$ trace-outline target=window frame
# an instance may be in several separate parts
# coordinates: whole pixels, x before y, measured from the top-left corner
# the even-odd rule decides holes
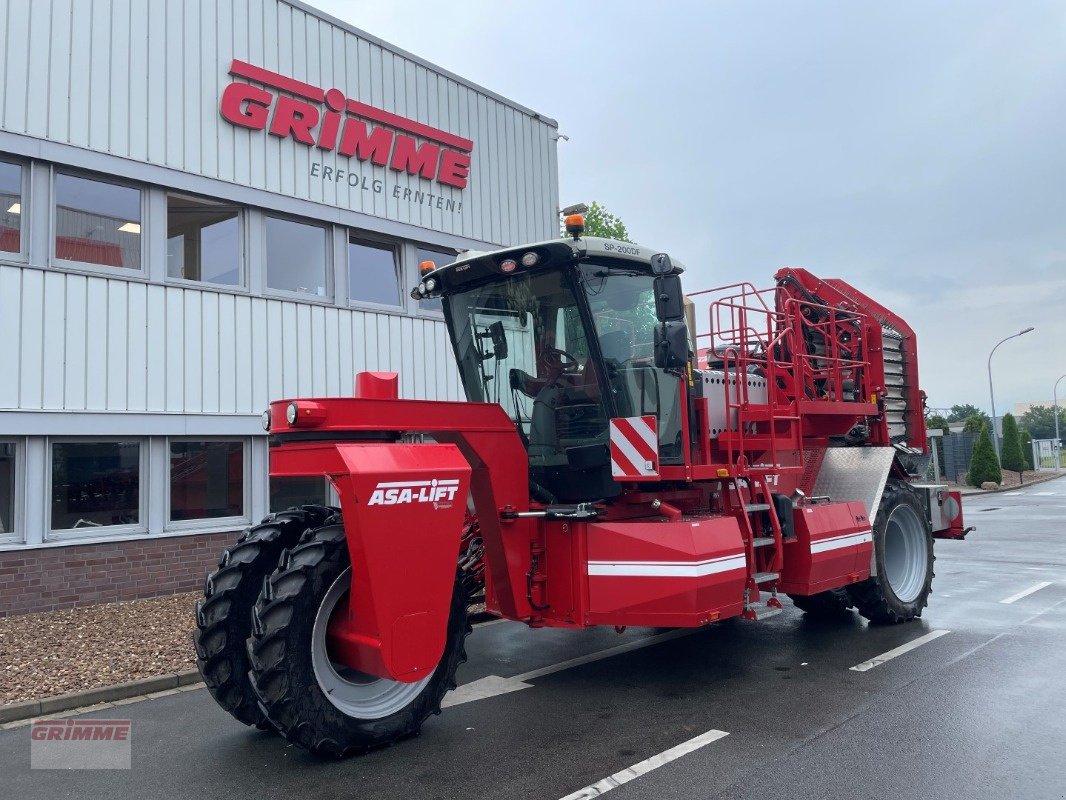
[[[163,283],[171,285],[213,291],[220,290],[248,294],[250,285],[247,252],[248,206],[161,187],[162,191],[164,211],[163,216],[167,224],[163,234]],[[170,276],[166,256],[169,239],[169,200],[171,196],[237,211],[238,233],[238,284],[227,284]],[[265,225],[263,234],[265,242]]]
[[[12,520],[4,522],[10,522],[12,527],[10,531],[0,533],[0,545],[19,544],[26,542],[25,516],[26,482],[26,471],[25,438],[0,436],[0,445],[12,444],[14,448],[14,470],[12,516]]]
[[[49,185],[48,266],[54,269],[80,272],[93,275],[145,280],[149,279],[148,262],[150,254],[148,243],[151,233],[149,218],[149,195],[153,187],[134,181],[123,181],[89,171],[70,167],[48,161]],[[69,259],[59,259],[56,253],[57,225],[57,201],[56,178],[59,174],[137,190],[140,194],[140,250],[138,267],[112,266]]]
[[[345,228],[344,249],[346,259],[344,268],[348,285],[346,303],[348,308],[354,308],[392,312],[403,311],[406,306],[407,290],[406,271],[403,266],[403,241],[353,228]],[[352,297],[351,273],[348,258],[348,246],[354,243],[372,247],[381,246],[380,249],[391,249],[394,259],[394,266],[398,287],[398,295],[396,304],[384,304]]]
[[[334,274],[334,226],[329,223],[315,221],[305,217],[273,211],[265,208],[260,208],[260,229],[259,234],[260,250],[263,255],[261,266],[261,296],[270,298],[291,300],[320,305],[335,306],[336,281]],[[326,294],[320,295],[270,287],[269,281],[269,255],[267,243],[267,227],[270,219],[292,222],[320,229],[323,236],[323,251],[325,256],[324,271]]]
[[[20,248],[17,252],[0,250],[0,260],[24,264],[29,261],[29,242],[30,226],[27,220],[31,213],[29,196],[31,187],[30,173],[32,168],[32,161],[19,159],[3,152],[0,156],[0,161],[20,167],[20,205],[19,240]]]
[[[252,461],[251,456],[251,438],[238,436],[164,436],[165,443],[166,465],[164,479],[163,533],[184,532],[249,526],[251,522],[252,483],[251,478]],[[242,502],[244,513],[238,516],[212,517],[189,520],[173,520],[171,500],[172,479],[171,468],[171,442],[195,442],[204,443],[215,442],[240,443],[242,448]]]
[[[109,537],[120,538],[125,535],[145,535],[150,532],[148,517],[150,509],[150,436],[57,436],[45,437],[45,479],[44,483],[45,527],[44,542]],[[110,442],[136,442],[139,446],[138,469],[138,522],[134,524],[89,526],[82,528],[52,528],[54,457],[53,446],[57,444],[89,444]]]

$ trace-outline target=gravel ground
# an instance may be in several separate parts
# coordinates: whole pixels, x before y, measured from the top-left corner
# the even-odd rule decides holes
[[[194,603],[200,592],[194,592],[153,599],[114,603],[41,613],[0,618],[0,704],[39,699],[188,669],[196,666],[192,637],[194,626]]]
[[[153,599],[105,604],[43,613],[0,618],[0,704],[40,699],[189,669],[195,666],[193,639],[195,602],[201,593],[194,592]],[[470,606],[470,614],[484,611],[484,604]]]

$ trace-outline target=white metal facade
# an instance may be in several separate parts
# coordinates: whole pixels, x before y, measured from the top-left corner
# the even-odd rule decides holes
[[[0,0],[0,157],[23,166],[21,253],[0,253],[0,443],[14,443],[17,468],[14,530],[0,531],[0,549],[115,538],[106,530],[54,535],[48,523],[49,446],[63,437],[143,437],[142,520],[124,535],[149,536],[226,528],[215,523],[169,525],[166,493],[168,436],[237,437],[247,442],[245,520],[266,513],[266,444],[258,417],[270,400],[288,396],[348,394],[354,373],[364,369],[397,371],[404,397],[459,399],[461,390],[441,317],[405,297],[417,274],[418,247],[450,252],[539,240],[557,235],[556,123],[296,2],[257,0]],[[230,124],[218,111],[234,58],[321,88],[339,87],[347,97],[474,141],[467,188],[431,187],[421,178]],[[126,181],[143,191],[142,269],[88,268],[55,257],[54,175],[59,170]],[[168,190],[242,206],[242,280],[240,286],[220,287],[167,278],[165,245]],[[327,224],[330,289],[327,297],[291,297],[267,289],[261,267],[265,255],[262,222],[266,214],[284,214]],[[345,249],[351,232],[389,238],[398,247],[404,300],[395,308],[382,309],[350,301]],[[313,177],[313,164],[355,170],[384,182],[386,192],[368,192]],[[397,199],[391,187],[430,190],[462,203],[461,213]]]

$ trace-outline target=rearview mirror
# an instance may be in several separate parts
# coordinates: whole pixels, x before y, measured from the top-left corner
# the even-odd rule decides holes
[[[673,269],[672,263],[670,257],[664,253],[661,253],[651,256],[650,263],[653,274],[658,275],[663,275],[671,273]]]
[[[502,321],[493,322],[489,327],[489,331],[494,350],[493,355],[498,360],[506,359],[508,355],[508,345]]]
[[[661,321],[676,320],[682,319],[684,315],[684,299],[679,275],[660,275],[654,279],[653,286],[654,290],[657,319]]]
[[[686,324],[680,321],[665,321],[655,328],[654,339],[654,354],[656,367],[666,370],[680,370],[685,368],[689,360],[688,331]]]

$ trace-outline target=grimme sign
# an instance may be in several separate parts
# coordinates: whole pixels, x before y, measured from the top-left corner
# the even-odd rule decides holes
[[[304,145],[376,165],[462,190],[467,186],[474,143],[468,139],[346,97],[337,87],[325,90],[234,58],[229,73],[238,79],[229,84],[222,93],[220,107],[221,116],[234,125],[257,131],[267,130],[270,135],[291,139]],[[379,193],[383,190],[382,181],[368,181],[357,173],[313,163],[310,175],[332,180]],[[431,193],[413,192],[439,200],[436,207],[454,211],[456,202]],[[412,199],[412,190],[404,189],[405,199]],[[393,194],[399,199],[401,187],[395,186]]]

